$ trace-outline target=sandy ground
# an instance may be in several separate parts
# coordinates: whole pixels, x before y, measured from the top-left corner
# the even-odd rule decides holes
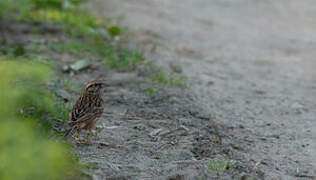
[[[227,176],[233,179],[251,177],[243,174],[248,173],[258,178],[273,179],[315,179],[316,173],[316,57],[316,1],[310,0],[299,1],[291,0],[158,0],[91,0],[89,6],[96,13],[106,16],[124,16],[122,23],[129,28],[130,38],[134,44],[149,49],[155,46],[155,53],[146,55],[148,59],[155,60],[157,64],[169,68],[178,65],[189,78],[190,89],[181,97],[166,92],[168,98],[175,98],[185,104],[188,96],[192,96],[189,100],[201,108],[198,112],[204,114],[211,114],[216,124],[225,128],[219,131],[225,136],[223,144],[229,149],[235,163],[234,168],[238,169],[238,163],[243,162],[242,170],[229,172]],[[224,148],[215,152],[212,147],[205,147],[200,144],[193,150],[199,136],[215,140],[211,136],[214,132],[207,133],[201,119],[187,114],[190,108],[184,107],[179,103],[172,111],[181,110],[181,117],[175,117],[168,111],[171,119],[177,119],[177,123],[166,121],[167,117],[146,118],[160,120],[156,122],[139,120],[131,122],[123,119],[116,121],[105,117],[104,126],[113,130],[101,130],[108,137],[107,142],[115,141],[127,148],[119,151],[106,145],[101,148],[99,157],[94,151],[95,160],[102,168],[96,171],[95,178],[113,177],[131,179],[167,179],[189,179],[193,178],[200,179],[225,178],[225,175],[212,174],[207,168],[208,162],[221,153],[225,152]],[[193,132],[190,136],[175,135],[171,137],[181,139],[164,141],[153,138],[167,129]],[[136,104],[147,102],[140,93],[122,87],[117,93],[127,93],[129,98],[136,98],[131,101]],[[118,104],[126,102],[124,100],[117,101],[108,112],[126,114],[125,108]],[[93,162],[86,146],[81,151],[87,161]],[[164,113],[163,107],[151,106],[153,112]],[[155,152],[165,141],[168,150]],[[131,129],[142,132],[136,137]],[[213,152],[202,154],[208,149]],[[152,144],[148,144],[150,140],[145,138],[152,138]],[[126,142],[130,140],[131,146],[127,146]],[[201,153],[198,148],[205,149]],[[197,161],[199,165],[194,165]]]

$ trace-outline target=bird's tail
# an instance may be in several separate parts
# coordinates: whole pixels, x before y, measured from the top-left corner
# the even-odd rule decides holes
[[[74,131],[78,129],[78,127],[79,126],[75,125],[73,126],[69,129],[68,129],[64,135],[64,137],[66,137]]]

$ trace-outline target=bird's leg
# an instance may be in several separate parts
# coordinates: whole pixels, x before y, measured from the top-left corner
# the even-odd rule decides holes
[[[92,129],[90,127],[88,130],[88,144],[91,145],[92,144],[91,139],[92,133]]]
[[[80,144],[84,143],[83,142],[83,141],[80,136],[80,129],[78,129],[77,132],[78,139]]]

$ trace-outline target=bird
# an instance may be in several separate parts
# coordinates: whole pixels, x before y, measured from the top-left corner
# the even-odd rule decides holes
[[[77,136],[80,144],[84,143],[80,136],[81,129],[88,130],[88,140],[87,142],[89,145],[92,144],[91,140],[92,130],[102,115],[104,110],[104,102],[102,98],[104,92],[104,88],[108,85],[101,80],[94,80],[87,83],[83,92],[74,105],[69,115],[69,120],[68,124],[70,127],[63,136],[66,137],[74,131],[77,131]]]

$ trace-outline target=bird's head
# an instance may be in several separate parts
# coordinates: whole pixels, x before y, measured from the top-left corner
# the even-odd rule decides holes
[[[95,80],[90,82],[86,85],[85,90],[85,92],[91,94],[102,94],[104,90],[105,87],[108,86],[104,81],[100,80]]]

